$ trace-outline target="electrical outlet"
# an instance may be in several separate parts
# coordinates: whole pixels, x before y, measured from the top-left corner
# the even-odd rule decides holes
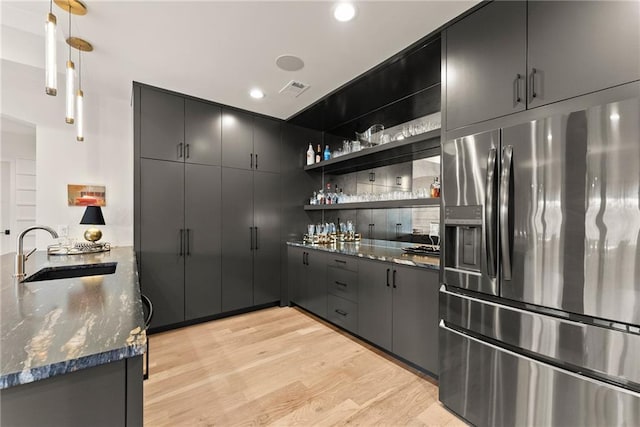
[[[58,225],[57,228],[57,232],[59,237],[67,237],[68,235],[68,225]]]

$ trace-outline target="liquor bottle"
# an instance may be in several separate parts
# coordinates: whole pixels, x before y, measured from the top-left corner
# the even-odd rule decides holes
[[[307,165],[313,165],[314,163],[315,158],[315,154],[311,144],[310,142],[308,150],[306,154],[307,156],[306,161]]]
[[[441,187],[440,186],[439,177],[435,176],[434,181],[431,185],[430,189],[430,193],[432,198],[439,198],[440,196],[440,191]]]
[[[320,163],[320,162],[322,158],[322,153],[320,144],[317,145],[317,150],[315,154],[315,163]]]
[[[327,183],[326,188],[327,186],[325,198],[326,198],[326,204],[332,204],[333,202],[333,196],[331,192],[331,187],[330,183]]]
[[[333,199],[332,203],[335,204],[339,203],[338,196],[339,198],[338,188],[336,183],[333,195]]]
[[[325,161],[330,159],[331,157],[331,153],[327,144],[325,147],[324,153],[324,157],[323,158]]]

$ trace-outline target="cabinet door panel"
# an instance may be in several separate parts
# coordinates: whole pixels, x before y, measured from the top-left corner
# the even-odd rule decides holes
[[[185,144],[185,161],[189,163],[193,163],[209,165],[221,165],[221,137],[222,117],[221,108],[210,104],[192,100],[185,100]]]
[[[517,1],[498,1],[489,4],[451,26],[446,33],[446,128],[451,129],[524,110],[526,97],[525,91],[526,59],[526,10],[527,2]],[[520,74],[520,102],[517,95],[518,74]]]
[[[373,224],[372,211],[371,209],[358,209],[356,212],[356,225],[355,223],[356,232],[361,234],[362,238],[370,239],[374,239],[374,232],[372,224]]]
[[[141,157],[155,159],[178,161],[184,161],[184,101],[182,97],[143,87],[141,91],[140,135],[141,147]],[[178,144],[183,144],[182,152]]]
[[[253,142],[254,146],[253,151],[255,156],[254,161],[255,170],[270,172],[280,172],[281,148],[281,127],[279,121],[258,117],[254,117],[254,137]]]
[[[390,239],[395,233],[390,230],[387,221],[387,209],[372,209],[373,239],[384,240]],[[394,225],[392,228],[396,226]]]
[[[221,168],[217,166],[212,166],[185,164],[185,226],[187,230],[186,242],[185,271],[185,316],[186,320],[194,319],[220,313],[221,307],[221,213],[220,205],[221,199]]]
[[[358,332],[360,336],[386,349],[392,351],[392,288],[387,285],[387,270],[389,270],[389,280],[391,280],[391,264],[369,261],[359,260],[358,275]]]
[[[223,249],[222,254],[222,312],[249,307],[253,305],[253,254],[251,241],[253,222],[253,172],[246,170],[227,168],[222,168],[222,245]]]
[[[151,329],[184,321],[184,256],[180,255],[181,244],[181,231],[184,227],[184,202],[183,198],[184,180],[184,164],[180,163],[145,159],[141,159],[141,211],[140,223],[141,231],[140,265],[141,267],[140,276],[142,291],[152,300],[155,309]]]
[[[535,77],[535,98],[529,97],[530,106],[538,106],[640,79],[640,3],[636,1],[533,1],[528,3],[528,66],[537,70]]]
[[[424,368],[437,375],[438,371],[438,273],[430,270],[395,266],[395,287],[393,291],[393,352],[403,358]]]
[[[280,174],[255,171],[254,176],[254,218],[256,247],[254,251],[254,305],[263,304],[280,300],[280,180]]]
[[[223,166],[245,169],[252,169],[253,161],[253,116],[233,110],[222,109],[222,162]]]
[[[287,248],[288,264],[288,286],[290,298],[291,301],[303,307],[307,308],[306,299],[306,293],[305,268],[304,261],[306,252],[303,248],[289,247]]]
[[[307,253],[308,264],[306,268],[306,273],[308,310],[321,317],[327,318],[327,294],[328,296],[326,281],[326,266],[327,262],[325,254],[315,250],[309,250]]]

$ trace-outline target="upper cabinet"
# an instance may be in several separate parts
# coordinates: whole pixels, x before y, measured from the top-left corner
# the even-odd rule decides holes
[[[221,139],[222,115],[221,108],[217,106],[203,102],[187,99],[185,103],[185,151],[184,158],[186,162],[208,165],[221,165]]]
[[[528,52],[529,80],[529,107],[539,106],[640,79],[640,1],[529,1],[528,6]]]
[[[253,141],[254,167],[256,170],[268,172],[280,172],[281,144],[281,127],[278,121],[260,117],[254,117],[254,136]]]
[[[146,158],[209,165],[220,165],[221,139],[221,108],[208,103],[187,99],[181,96],[142,86],[140,100],[141,105],[140,116],[140,141],[141,157]]]
[[[256,116],[234,110],[224,109],[222,123],[222,165],[229,167],[251,170],[257,170],[269,172],[280,172],[280,148],[281,134],[279,121]]]
[[[179,96],[148,88],[142,86],[140,100],[141,105],[140,114],[140,141],[141,157],[153,159],[177,161],[183,161],[184,157],[184,99]]]
[[[447,130],[520,111],[525,110],[526,40],[526,2],[505,2],[499,1],[486,6],[453,25],[446,32],[446,112]]]
[[[446,129],[452,129],[540,106],[640,79],[640,3],[635,1],[495,1],[485,6],[446,29]]]

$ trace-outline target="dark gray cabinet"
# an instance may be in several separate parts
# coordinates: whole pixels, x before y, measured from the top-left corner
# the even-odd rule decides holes
[[[188,99],[185,102],[185,137],[184,158],[185,162],[209,165],[221,165],[221,137],[222,117],[221,108],[211,104]]]
[[[254,274],[253,305],[259,305],[280,300],[281,291],[280,286],[281,281],[280,232],[281,227],[280,220],[281,216],[280,191],[280,174],[254,171]]]
[[[140,93],[140,156],[144,158],[178,161],[184,160],[184,101],[182,97],[146,87],[142,87]]]
[[[359,260],[358,271],[358,334],[364,338],[392,352],[392,289],[391,284],[392,266],[388,263],[373,261]]]
[[[215,314],[220,312],[220,254],[221,250],[220,227],[220,167],[186,164],[141,158],[141,198],[140,227],[141,231],[140,264],[141,283],[144,291],[154,303],[154,315],[151,328],[157,328]]]
[[[224,166],[243,169],[280,173],[281,144],[281,126],[279,121],[268,119],[229,109],[223,109],[222,128],[222,162]]]
[[[144,292],[153,302],[155,308],[151,328],[160,327],[184,321],[184,241],[183,237],[184,223],[184,165],[179,163],[146,159],[140,159],[141,198],[140,205],[140,275],[141,285]]]
[[[327,259],[324,253],[314,250],[306,250],[302,248],[288,247],[288,283],[291,297],[291,301],[317,315],[326,318],[327,316],[327,294],[326,277]]]
[[[186,164],[185,169],[185,202],[184,206],[185,224],[184,236],[185,280],[185,320],[195,319],[221,313],[221,212],[220,208],[221,194],[221,168],[217,166]]]
[[[254,170],[279,173],[281,170],[280,164],[281,156],[281,127],[280,122],[262,117],[254,117],[254,135],[253,142],[254,164]]]
[[[398,266],[394,266],[392,273],[393,301],[393,316],[392,347],[395,354],[420,366],[433,373],[438,374],[438,315],[439,311],[438,298],[438,271]]]
[[[640,79],[640,6],[637,1],[529,1],[528,6],[528,62],[530,69],[529,107],[535,107]]]
[[[222,256],[222,311],[231,311],[280,300],[280,182],[278,174],[223,167],[222,172],[222,243],[224,250]]]
[[[640,8],[635,1],[527,1],[494,1],[449,27],[446,31],[446,129],[452,129],[593,92],[640,79]]]
[[[496,1],[484,7],[454,24],[446,30],[446,129],[451,129],[516,112],[526,109],[525,77],[527,73],[526,64],[526,11],[527,3],[523,1]]]
[[[438,374],[438,272],[412,267],[404,267],[396,264],[365,260],[359,260],[358,295],[358,334],[364,338],[433,373]]]
[[[222,254],[222,311],[229,311],[249,307],[253,304],[253,186],[253,171],[222,167],[222,243],[224,250]]]
[[[387,214],[385,209],[359,209],[356,213],[356,223],[357,231],[361,234],[363,238],[372,239],[387,240],[389,236],[387,220]]]
[[[140,91],[140,156],[145,158],[211,165],[220,165],[221,149],[221,108],[211,104],[189,99],[162,91],[146,87],[142,87]]]

